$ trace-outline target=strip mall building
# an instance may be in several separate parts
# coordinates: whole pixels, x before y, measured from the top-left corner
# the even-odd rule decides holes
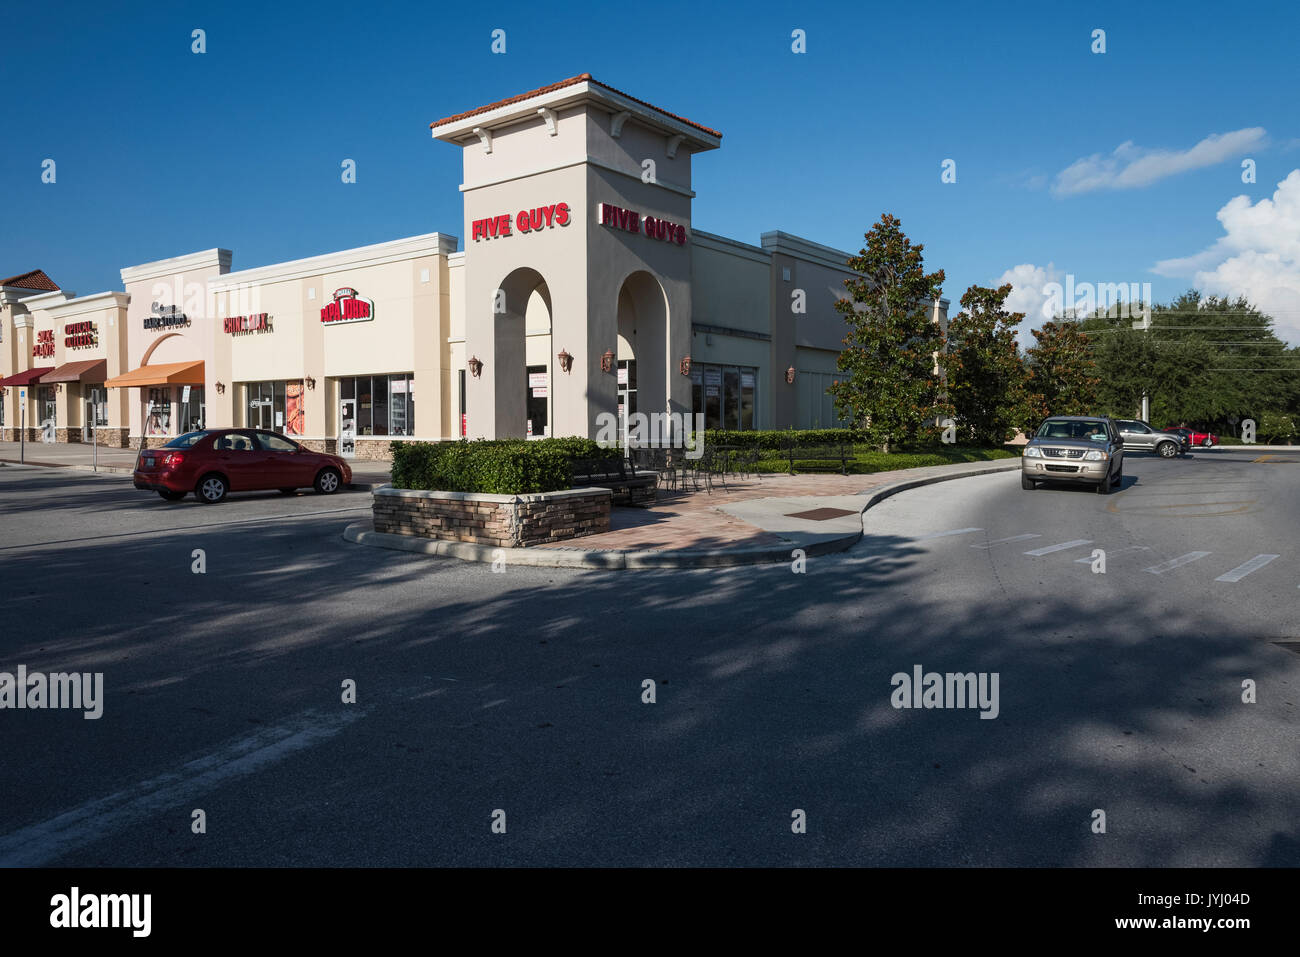
[[[693,156],[720,147],[721,133],[613,90],[585,75],[432,123],[433,137],[463,150],[464,250],[454,235],[435,233],[235,272],[230,250],[215,249],[122,269],[123,290],[76,298],[37,270],[0,283],[0,421],[8,441],[23,427],[21,393],[25,391],[27,439],[153,445],[195,427],[232,425],[275,429],[312,447],[367,458],[383,458],[391,440],[598,434],[602,412],[702,412],[707,427],[754,429],[840,425],[827,392],[847,327],[833,303],[843,295],[849,254],[775,230],[753,245],[693,228]],[[946,326],[946,299],[932,305],[934,320]]]

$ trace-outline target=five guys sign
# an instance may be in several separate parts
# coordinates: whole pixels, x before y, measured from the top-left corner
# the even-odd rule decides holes
[[[562,202],[555,204],[520,210],[513,219],[514,228],[523,233],[557,226],[562,227],[570,223],[570,206]],[[471,223],[471,241],[478,241],[482,239],[501,238],[512,235],[512,218],[508,213],[489,218],[476,220]]]
[[[649,238],[674,243],[680,246],[685,244],[687,236],[684,225],[651,216],[642,217],[641,214],[611,204],[601,203],[599,207],[599,222],[612,228],[618,228],[637,233],[643,232]]]

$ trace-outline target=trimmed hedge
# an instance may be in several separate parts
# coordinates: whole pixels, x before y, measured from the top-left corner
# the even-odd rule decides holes
[[[610,454],[593,440],[572,437],[532,440],[511,439],[439,442],[392,442],[392,484],[393,488],[491,494],[526,494],[564,490],[571,486],[573,461]]]
[[[843,444],[854,445],[861,443],[862,436],[851,429],[830,429],[751,431],[735,431],[711,429],[705,431],[705,448],[719,445],[776,451],[785,450],[792,439],[797,447],[831,446]]]

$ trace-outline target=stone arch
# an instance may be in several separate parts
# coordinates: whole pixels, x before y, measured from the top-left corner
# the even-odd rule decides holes
[[[670,411],[671,362],[669,343],[669,307],[667,294],[657,277],[645,270],[637,270],[628,274],[620,285],[617,297],[618,357],[620,363],[630,361],[627,388],[619,385],[620,397],[626,394],[630,411],[645,413]]]

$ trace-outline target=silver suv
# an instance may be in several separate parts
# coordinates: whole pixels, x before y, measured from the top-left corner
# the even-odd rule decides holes
[[[1184,442],[1178,434],[1156,430],[1147,423],[1140,420],[1115,420],[1120,429],[1125,449],[1136,451],[1153,451],[1166,458],[1171,458],[1185,452]]]
[[[1038,481],[1055,481],[1094,484],[1099,494],[1107,494],[1122,483],[1123,453],[1124,445],[1119,429],[1114,421],[1105,416],[1054,416],[1046,419],[1026,445],[1022,459],[1022,489],[1036,489]]]

